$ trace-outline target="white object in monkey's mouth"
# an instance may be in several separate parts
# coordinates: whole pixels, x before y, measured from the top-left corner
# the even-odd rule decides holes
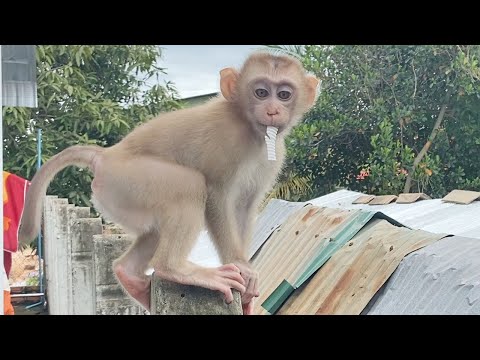
[[[266,144],[267,148],[267,152],[268,160],[275,161],[276,161],[276,138],[278,130],[278,128],[271,126],[267,126],[267,129],[265,139]]]

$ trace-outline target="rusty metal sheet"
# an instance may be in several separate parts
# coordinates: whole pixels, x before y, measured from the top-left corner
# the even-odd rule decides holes
[[[278,289],[283,290],[282,286],[295,283],[322,252],[329,242],[332,234],[353,219],[360,211],[353,211],[315,207],[310,204],[292,214],[271,236],[268,242],[266,242],[253,261],[253,265],[259,273],[260,279],[260,297],[255,300],[255,313],[259,314],[274,313],[273,309],[265,310],[265,301]],[[280,291],[283,295],[287,296],[290,294]],[[281,303],[282,299],[275,300]]]
[[[344,314],[359,315],[375,294],[396,269],[400,262],[407,254],[434,242],[446,236],[446,234],[434,234],[419,230],[413,230],[392,225],[387,220],[374,219],[352,238],[348,243],[335,253],[325,265],[290,297],[278,312],[278,314]]]
[[[256,221],[253,238],[249,248],[249,256],[251,259],[269,237],[291,214],[307,205],[307,203],[297,202],[290,202],[278,199],[273,199],[268,202],[266,207],[262,210]]]

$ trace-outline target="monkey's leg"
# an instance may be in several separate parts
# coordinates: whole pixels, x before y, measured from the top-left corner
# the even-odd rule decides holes
[[[95,172],[95,179],[92,186],[97,206],[113,220],[138,235],[157,231],[159,243],[155,251],[153,238],[148,237],[147,245],[142,241],[127,254],[126,258],[135,265],[140,261],[140,269],[145,269],[143,265],[149,255],[154,254],[151,263],[156,275],[165,279],[184,284],[200,286],[223,292],[229,302],[233,301],[232,288],[245,292],[244,281],[238,268],[232,264],[214,268],[205,268],[186,261],[204,224],[206,195],[205,179],[202,174],[192,169],[147,157],[137,157],[133,160],[103,157],[99,163]],[[137,281],[139,269],[129,271],[125,270],[127,287],[131,279],[140,287],[146,283]]]
[[[157,231],[153,230],[138,237],[126,253],[120,258],[115,261],[113,265],[114,272],[118,280],[127,293],[144,307],[148,311],[150,311],[150,278],[145,275],[149,262],[158,244],[158,235]]]
[[[214,268],[205,268],[192,263],[187,260],[204,222],[205,203],[202,196],[202,201],[195,200],[195,197],[189,197],[172,205],[166,212],[161,214],[160,226],[161,230],[160,242],[151,263],[155,270],[155,275],[164,279],[182,284],[198,286],[222,292],[225,296],[225,300],[229,303],[233,301],[232,287],[242,293],[245,291],[244,282],[239,270],[233,263]]]

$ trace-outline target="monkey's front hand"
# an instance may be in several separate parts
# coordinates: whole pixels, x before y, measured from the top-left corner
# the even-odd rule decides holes
[[[251,265],[247,262],[242,261],[238,261],[233,263],[240,269],[241,276],[245,281],[245,286],[246,290],[242,295],[242,303],[244,315],[253,315],[253,301],[254,297],[259,297],[259,292],[258,287],[259,277],[258,272],[253,269]]]

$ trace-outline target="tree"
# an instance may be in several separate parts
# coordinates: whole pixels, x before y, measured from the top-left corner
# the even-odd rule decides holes
[[[322,79],[322,89],[316,105],[288,139],[288,155],[286,171],[302,177],[311,176],[313,195],[318,196],[341,187],[378,194],[425,191],[433,196],[442,196],[454,188],[480,189],[480,164],[475,156],[480,147],[480,69],[479,64],[480,46],[319,46],[313,45],[293,48],[289,47],[284,51],[296,54],[307,68]],[[282,51],[282,47],[275,46],[275,51]]]
[[[30,180],[36,170],[37,153],[36,148],[36,129],[42,129],[43,139],[42,162],[46,161],[52,156],[67,147],[76,144],[97,144],[103,146],[110,146],[117,142],[137,125],[163,111],[171,111],[179,107],[176,91],[172,84],[148,86],[149,82],[165,71],[156,64],[161,55],[161,49],[156,46],[113,46],[109,45],[79,46],[50,45],[37,47],[38,109],[7,107],[3,108],[4,124],[4,167]],[[68,198],[76,205],[89,205],[91,173],[75,167],[69,167],[59,173],[50,186],[49,193]]]

